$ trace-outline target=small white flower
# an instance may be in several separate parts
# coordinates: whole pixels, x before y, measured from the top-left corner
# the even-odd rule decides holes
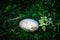
[[[19,23],[20,28],[22,28],[24,30],[29,31],[33,31],[37,30],[39,26],[37,21],[32,19],[23,19],[25,20],[21,20]]]

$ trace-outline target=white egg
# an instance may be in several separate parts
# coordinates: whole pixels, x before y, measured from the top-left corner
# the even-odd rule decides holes
[[[38,29],[39,27],[39,25],[37,21],[33,19],[23,19],[25,20],[21,20],[19,23],[19,27],[24,30],[27,31],[34,31]]]

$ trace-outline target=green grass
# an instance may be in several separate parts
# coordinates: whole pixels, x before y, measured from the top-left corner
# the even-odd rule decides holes
[[[0,40],[59,40],[60,32],[60,28],[59,30],[60,26],[59,28],[60,24],[60,20],[59,17],[60,19],[60,14],[59,9],[60,11],[60,5],[59,7],[60,3],[58,0],[21,0],[23,1],[18,0],[12,1],[14,0],[7,0],[3,1],[4,0],[0,1]],[[19,27],[19,23],[22,19],[26,19],[24,18],[29,18],[37,20],[39,24],[40,25],[38,30],[33,32],[28,32],[23,30]]]

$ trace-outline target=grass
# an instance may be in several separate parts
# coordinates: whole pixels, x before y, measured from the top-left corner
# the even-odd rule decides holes
[[[60,26],[59,28],[60,24],[60,18],[59,20],[60,17],[60,13],[59,15],[60,11],[59,13],[60,8],[59,4],[60,6],[60,2],[57,0],[20,0],[22,1],[18,0],[14,0],[16,1],[10,0],[1,0],[0,3],[0,40],[59,40],[60,32],[60,28],[59,30]],[[38,30],[33,32],[29,32],[22,30],[19,26],[19,24],[20,20],[25,19],[27,18],[31,18],[37,20],[40,26]]]

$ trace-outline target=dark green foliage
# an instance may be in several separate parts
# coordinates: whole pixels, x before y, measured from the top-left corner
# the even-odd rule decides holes
[[[1,0],[0,3],[0,40],[59,40],[60,36],[59,38],[60,34],[60,1],[56,0]],[[37,20],[40,25],[39,29],[37,31],[33,32],[28,32],[21,29],[20,29],[19,25],[19,21],[23,19],[25,19],[26,18],[31,18]]]

